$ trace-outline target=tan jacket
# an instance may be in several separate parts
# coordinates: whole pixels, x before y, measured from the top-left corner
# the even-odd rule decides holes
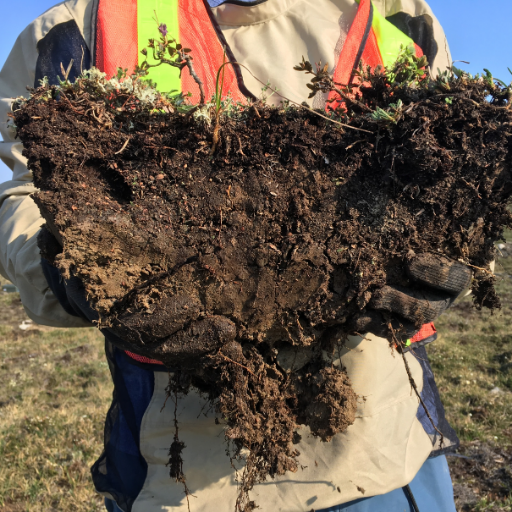
[[[252,495],[262,510],[300,512],[325,508],[363,497],[382,494],[405,485],[411,481],[432,450],[432,442],[417,419],[418,401],[412,390],[401,358],[391,350],[386,340],[369,335],[365,339],[353,336],[338,358],[348,371],[357,394],[361,397],[356,421],[347,431],[326,444],[310,436],[306,428],[301,431],[300,462],[306,469],[257,485]],[[21,153],[23,148],[6,122],[12,97],[26,94],[26,85],[33,85],[37,55],[36,43],[56,24],[74,19],[90,46],[92,0],[67,0],[49,10],[31,24],[19,37],[0,75],[0,131],[4,139],[0,144],[0,157],[13,171],[13,179],[0,185],[0,273],[18,286],[27,313],[35,322],[56,326],[78,326],[86,324],[64,311],[48,288],[40,266],[36,237],[42,221],[37,208],[30,196],[35,190]],[[253,7],[226,4],[214,9],[214,13],[237,59],[249,67],[255,75],[277,87],[283,95],[300,102],[307,97],[306,76],[291,69],[304,56],[313,62],[328,62],[333,70],[357,8],[355,0],[269,0]],[[207,418],[199,413],[204,402],[197,394],[192,393],[180,402],[180,436],[187,446],[184,454],[187,483],[193,495],[191,505],[193,512],[233,512],[236,493],[235,475],[226,456],[221,425],[216,425],[212,413]],[[165,400],[166,373],[155,373],[155,393],[143,420],[141,435],[141,451],[148,463],[148,478],[133,508],[134,512],[188,510],[182,486],[170,481],[166,465],[168,449],[172,441],[171,407],[159,412]],[[424,0],[374,0],[374,6],[387,16],[400,11],[415,16],[426,14],[432,21],[439,50],[433,69],[444,68],[449,64],[449,50],[441,27]],[[409,365],[420,390],[423,382],[421,366],[412,354],[408,354]],[[244,72],[245,85],[256,95],[261,91],[261,85]],[[280,101],[275,94],[270,101]]]

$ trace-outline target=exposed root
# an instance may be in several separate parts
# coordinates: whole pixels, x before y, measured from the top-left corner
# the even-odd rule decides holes
[[[410,370],[410,367],[404,352],[403,349],[403,345],[396,336],[395,331],[389,321],[388,326],[391,333],[396,349],[400,354],[404,363],[405,368],[408,376],[411,387],[414,391],[430,422],[435,431],[440,435],[439,447],[442,448],[444,440],[444,435],[437,427],[423,399],[422,398],[415,381]]]
[[[278,368],[271,352],[264,356],[250,344],[243,348],[239,343],[233,342],[223,347],[222,351],[204,358],[200,363],[203,369],[201,378],[193,377],[190,383],[203,390],[209,390],[210,399],[217,413],[226,423],[225,436],[228,443],[233,468],[237,471],[238,493],[236,504],[236,512],[251,512],[256,506],[248,495],[254,485],[288,472],[297,472],[300,466],[297,460],[299,453],[295,446],[298,439],[297,430],[300,425],[308,425],[315,436],[327,441],[353,423],[357,406],[357,397],[353,391],[346,373],[318,359],[311,361],[303,371],[287,374]],[[178,437],[177,422],[175,418],[175,436],[171,451],[172,477],[184,483],[181,453],[183,446]],[[178,390],[187,391],[174,375],[168,389],[176,399]]]
[[[182,484],[184,488],[184,492],[187,500],[188,511],[190,512],[190,505],[189,496],[193,496],[192,495],[187,485],[185,475],[183,471],[183,461],[182,452],[186,446],[184,442],[180,441],[179,436],[179,428],[177,416],[178,400],[178,393],[185,391],[180,384],[180,380],[181,372],[176,372],[174,375],[170,376],[169,386],[165,389],[167,394],[166,401],[169,396],[173,395],[174,407],[174,427],[175,431],[173,441],[169,450],[169,461],[167,465],[170,469],[170,477],[177,482]]]

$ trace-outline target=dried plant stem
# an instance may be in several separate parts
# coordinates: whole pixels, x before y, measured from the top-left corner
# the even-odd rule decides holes
[[[337,88],[333,88],[334,93],[335,92],[342,98],[347,102],[348,102],[359,107],[364,111],[371,113],[374,111],[369,107],[361,102],[351,97],[339,89]]]
[[[252,372],[249,368],[233,360],[225,355],[220,351],[217,353],[226,361],[236,365],[244,369],[256,378],[257,378],[257,375]]]
[[[179,426],[177,417],[178,397],[179,382],[181,373],[177,372],[170,378],[169,385],[166,390],[167,394],[166,401],[173,393],[174,409],[174,425],[175,431],[169,453],[170,458],[168,464],[170,467],[170,475],[177,483],[181,483],[183,486],[187,501],[188,512],[190,512],[190,503],[189,496],[193,496],[186,483],[185,475],[183,472],[183,459],[181,455],[182,450],[185,448],[185,444],[179,439]]]
[[[213,156],[217,148],[218,144],[220,140],[220,112],[219,110],[216,114],[216,119],[212,140],[212,146],[210,154]]]
[[[200,93],[200,105],[205,105],[205,94],[203,81],[199,77],[196,72],[192,61],[192,57],[182,51],[178,51],[181,61],[180,63],[175,62],[167,59],[162,59],[156,64],[146,64],[147,69],[158,67],[165,64],[175,67],[179,69],[181,74],[182,70],[186,67],[188,68],[190,74],[198,86]]]
[[[75,109],[73,105],[69,99],[64,93],[61,89],[59,92],[59,93],[68,103],[71,109],[71,110],[80,115],[87,115]]]
[[[426,414],[432,426],[435,430],[440,436],[440,447],[442,447],[444,440],[444,436],[442,432],[438,429],[433,420],[428,409],[419,392],[417,386],[413,377],[410,370],[409,364],[402,349],[399,349],[407,372],[410,383]]]
[[[242,67],[256,80],[268,89],[282,98],[300,108],[307,110],[312,113],[318,116],[323,118],[328,121],[343,127],[346,128],[371,134],[374,134],[374,132],[360,128],[354,127],[344,123],[342,123],[326,116],[315,110],[309,107],[295,101],[279,93],[278,90],[273,88],[261,80],[250,71],[248,67],[240,63],[235,61],[236,62],[226,62],[223,66],[230,64],[233,65],[237,65]]]
[[[412,375],[409,364],[406,358],[401,344],[396,336],[394,328],[392,326],[390,321],[388,321],[388,327],[391,333],[393,341],[398,350],[402,357],[404,364],[409,380],[410,384],[416,395],[428,418],[431,424],[434,429],[440,436],[440,447],[442,447],[444,439],[444,435],[437,427],[434,422],[426,405],[419,392],[415,381]]]
[[[491,270],[480,267],[473,265],[464,262],[464,264],[471,268],[481,271],[487,274],[494,275],[494,274]]]
[[[188,68],[190,74],[197,84],[199,88],[200,92],[200,105],[205,105],[205,96],[204,85],[202,81],[197,74],[195,70],[191,56],[181,51],[180,50],[179,54],[183,61],[185,66]]]

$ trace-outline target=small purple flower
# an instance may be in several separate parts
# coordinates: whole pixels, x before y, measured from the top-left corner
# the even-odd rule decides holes
[[[164,37],[168,34],[167,25],[162,23],[162,24],[159,25],[159,28],[158,28],[163,37]]]

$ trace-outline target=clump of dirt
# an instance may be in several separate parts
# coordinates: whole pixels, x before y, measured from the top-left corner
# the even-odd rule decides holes
[[[185,115],[161,98],[148,106],[132,95],[113,91],[99,96],[89,78],[65,88],[39,88],[13,117],[39,192],[34,197],[57,244],[42,236],[43,253],[67,276],[79,276],[104,328],[111,328],[137,352],[157,358],[189,378],[189,383],[208,393],[227,422],[226,436],[234,443],[234,457],[241,457],[242,448],[249,449],[238,508],[249,511],[254,505],[246,494],[256,481],[299,468],[293,442],[296,426],[305,424],[325,441],[354,422],[357,398],[343,369],[335,364],[334,347],[371,304],[372,295],[385,285],[410,285],[403,263],[413,254],[440,253],[475,267],[474,294],[477,307],[500,307],[488,266],[494,258],[494,243],[512,221],[507,205],[512,188],[511,162],[512,114],[496,93],[488,103],[489,85],[482,81],[452,80],[449,98],[433,88],[390,88],[378,76],[372,87],[363,87],[345,119],[356,129],[346,129],[315,112],[293,108],[274,108],[259,104],[248,107],[234,107],[220,118],[220,139],[212,153],[214,131],[208,106]],[[379,123],[366,114],[367,108],[387,107],[391,101],[403,103],[393,122]],[[176,477],[181,478],[181,447],[176,437],[171,465]],[[171,381],[169,393],[187,388]]]

